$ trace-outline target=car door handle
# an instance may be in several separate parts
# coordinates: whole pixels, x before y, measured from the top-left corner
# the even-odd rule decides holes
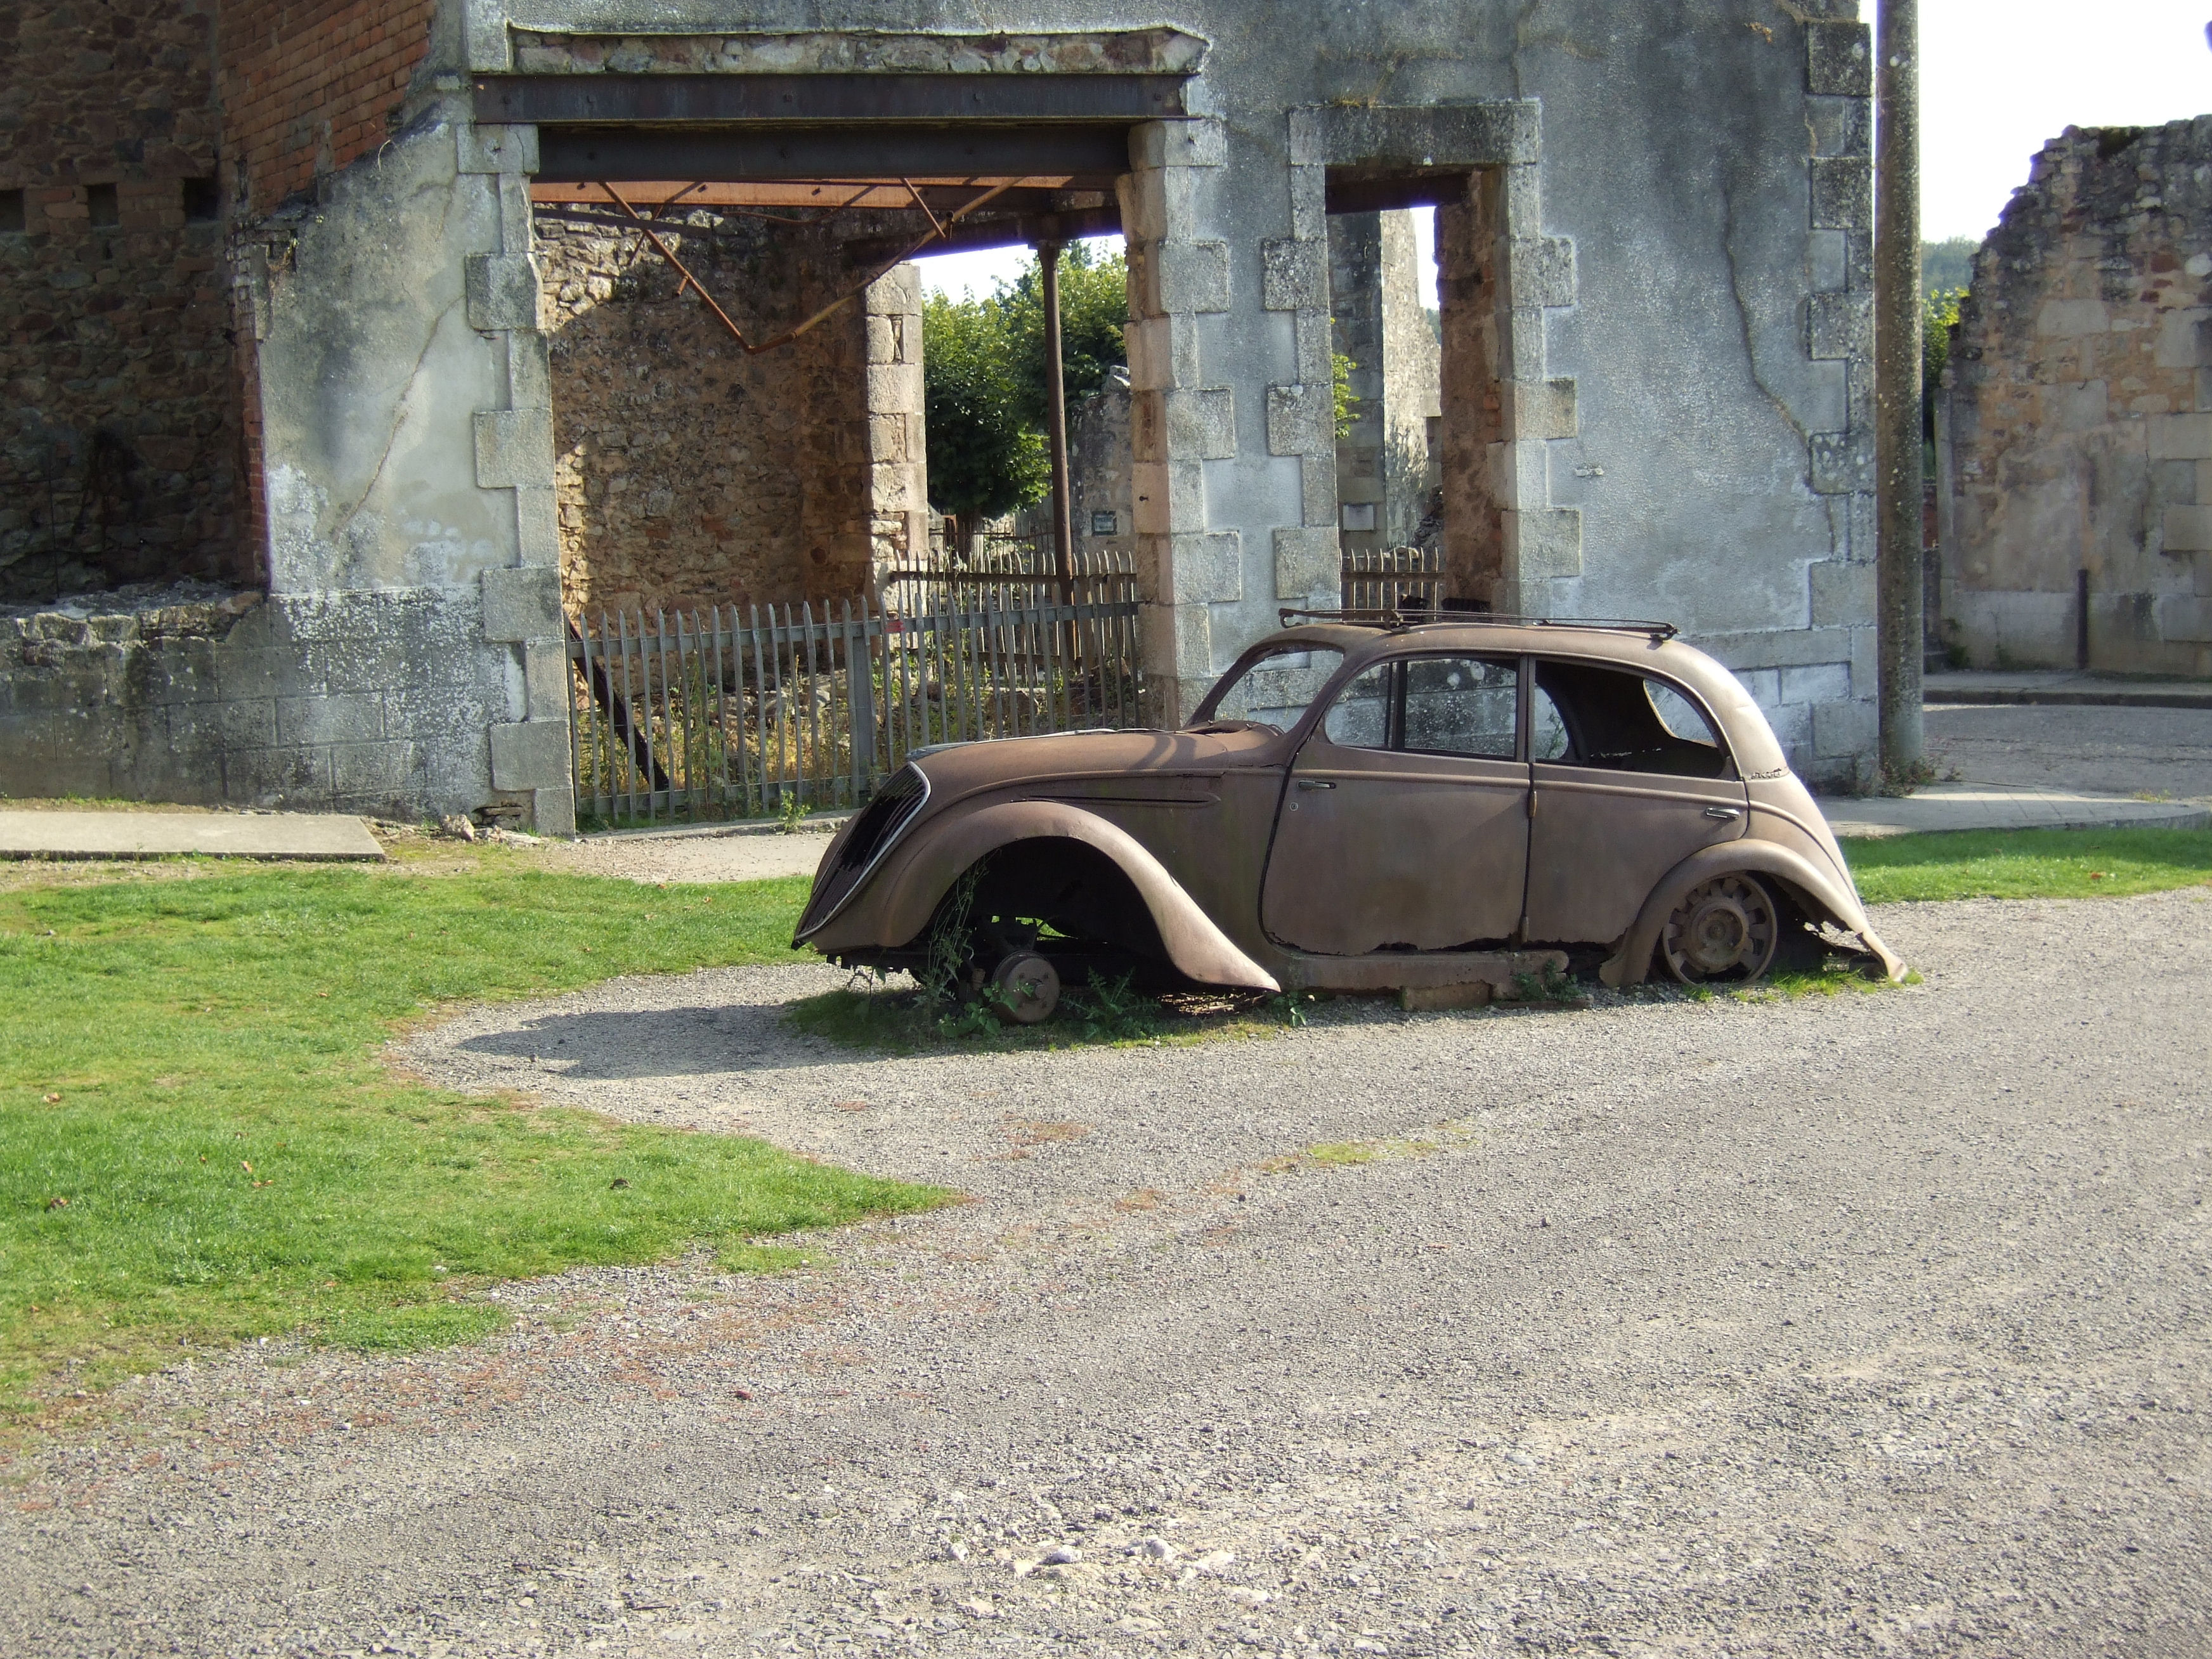
[[[1729,822],[1739,819],[1741,816],[1741,810],[1733,808],[1716,805],[1705,808],[1705,815],[1707,818],[1722,822]]]
[[[1333,781],[1312,778],[1302,778],[1297,781],[1297,787],[1302,790],[1334,789],[1338,785]]]

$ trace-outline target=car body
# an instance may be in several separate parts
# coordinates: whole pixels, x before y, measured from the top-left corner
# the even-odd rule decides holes
[[[1659,624],[1579,624],[1483,617],[1293,621],[1243,655],[1182,729],[1082,732],[945,746],[915,754],[826,851],[795,939],[852,967],[918,969],[947,940],[976,983],[999,963],[1047,957],[1061,976],[1121,969],[1158,979],[1260,989],[1412,990],[1492,983],[1580,957],[1614,987],[1641,981],[1656,964],[1685,980],[1753,976],[1814,934],[1863,949],[1897,977],[1904,966],[1872,932],[1839,847],[1749,694],[1728,670]]]

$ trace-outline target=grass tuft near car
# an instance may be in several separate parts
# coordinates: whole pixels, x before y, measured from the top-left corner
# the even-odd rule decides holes
[[[1839,847],[1747,691],[1726,669],[1657,623],[1563,623],[1485,617],[1413,620],[1285,613],[1285,627],[1246,652],[1179,731],[1097,731],[957,744],[915,753],[827,849],[794,939],[847,966],[953,975],[963,988],[989,987],[1012,1018],[1045,1018],[1063,983],[1127,973],[1143,984],[1439,994],[1592,967],[1607,986],[1633,985],[1656,971],[1687,983],[1745,980],[1839,949],[1864,952],[1895,979],[1905,966],[1872,931]]]

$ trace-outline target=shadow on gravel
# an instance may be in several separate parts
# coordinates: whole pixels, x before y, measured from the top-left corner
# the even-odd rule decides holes
[[[465,1038],[453,1046],[459,1052],[533,1062],[563,1077],[581,1080],[695,1077],[828,1065],[848,1065],[867,1057],[797,1036],[781,1024],[786,1005],[780,1003],[650,1010],[608,1010],[541,1014],[514,1028]]]

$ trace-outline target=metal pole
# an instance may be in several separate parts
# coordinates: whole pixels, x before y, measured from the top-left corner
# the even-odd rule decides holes
[[[1925,763],[1922,705],[1924,653],[1922,382],[1917,0],[1877,0],[1877,29],[1875,297],[1878,568],[1877,645],[1880,759],[1885,781],[1897,787],[1915,783]]]
[[[1047,397],[1051,476],[1051,506],[1057,565],[1063,605],[1074,603],[1074,572],[1059,276],[1059,264],[1062,250],[1060,244],[1044,243],[1036,246],[1042,273],[1045,330]]]

